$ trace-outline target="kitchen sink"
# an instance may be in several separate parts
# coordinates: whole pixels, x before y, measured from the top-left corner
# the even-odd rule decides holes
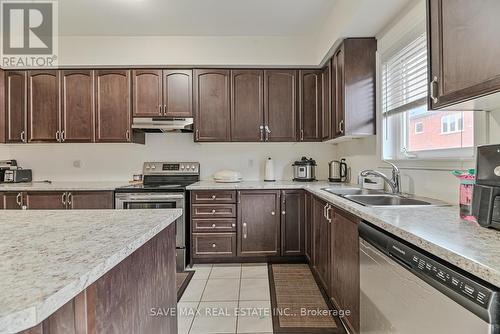
[[[374,190],[355,188],[347,188],[331,187],[321,189],[364,206],[375,207],[398,207],[409,206],[413,207],[420,206],[449,206],[449,204],[436,200],[411,197]]]

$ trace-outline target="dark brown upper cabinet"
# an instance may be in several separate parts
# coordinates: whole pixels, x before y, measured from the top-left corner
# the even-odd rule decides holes
[[[98,70],[95,72],[96,80],[95,90],[96,108],[96,142],[132,142],[131,125],[131,83],[129,70]]]
[[[331,118],[331,88],[331,60],[329,60],[326,65],[321,74],[321,93],[322,103],[321,107],[322,111],[321,115],[322,117],[322,132],[322,140],[326,140],[331,139],[331,127],[332,123]]]
[[[231,123],[230,118],[230,70],[202,69],[196,69],[194,72],[194,96],[195,118],[195,141],[200,142],[219,142],[230,141],[231,137],[230,127]]]
[[[60,122],[60,72],[56,70],[38,70],[34,71],[28,71],[28,142],[57,142],[61,141]]]
[[[92,70],[63,70],[61,73],[61,97],[62,101],[61,116],[60,142],[93,142],[95,130],[94,111],[94,74]]]
[[[322,70],[299,70],[299,99],[298,136],[297,134],[298,141],[320,141],[322,136],[322,83]]]
[[[192,70],[163,70],[163,112],[164,116],[175,117],[193,117],[192,106]]]
[[[294,142],[297,138],[297,70],[266,70],[264,73],[264,107],[265,123],[264,136],[266,141],[289,142]]]
[[[463,0],[427,0],[427,7],[429,57],[429,109],[438,109],[500,91],[500,44],[498,40],[498,33],[500,29],[500,21],[497,16],[500,11],[500,2],[496,0],[470,1]]]
[[[133,115],[137,117],[156,117],[163,116],[162,85],[163,77],[162,70],[132,70],[133,86]]]
[[[153,70],[136,70],[132,71],[133,85],[133,116],[138,117],[192,117],[192,70]]]
[[[263,92],[264,72],[260,70],[233,70],[231,73],[231,125],[232,141],[245,142],[251,142],[264,141],[264,115]]]
[[[27,71],[7,71],[5,74],[5,141],[8,143],[22,143],[27,141]]]
[[[331,133],[333,138],[344,137],[349,137],[354,138],[376,134],[376,112],[375,101],[376,71],[376,53],[377,43],[374,38],[350,38],[344,40],[334,54],[332,61],[332,77],[331,81],[332,99],[332,120]]]
[[[300,256],[305,255],[305,192],[302,190],[283,190],[281,193],[281,256]]]
[[[237,221],[238,225],[237,229],[238,237],[238,256],[250,256],[254,257],[267,256],[280,256],[280,194],[279,190],[246,190],[238,192],[238,206]]]

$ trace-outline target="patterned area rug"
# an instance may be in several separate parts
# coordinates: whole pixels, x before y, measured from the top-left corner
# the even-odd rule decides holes
[[[176,279],[177,297],[177,301],[179,301],[188,285],[193,276],[195,272],[196,271],[186,271],[184,272],[176,273]]]

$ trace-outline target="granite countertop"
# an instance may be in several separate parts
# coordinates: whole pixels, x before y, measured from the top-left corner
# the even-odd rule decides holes
[[[391,207],[383,208],[366,207],[325,191],[324,187],[356,187],[351,185],[338,184],[321,181],[308,183],[288,181],[267,182],[259,181],[246,181],[239,183],[216,183],[212,181],[201,181],[187,187],[190,190],[231,189],[304,189],[336,206],[345,210],[383,229],[476,276],[500,288],[500,231],[483,228],[476,224],[460,219],[458,206],[438,207]]]
[[[161,231],[177,219],[183,213],[179,208],[166,210],[52,210],[0,211],[0,333],[11,333],[27,329],[41,322]]]
[[[112,191],[119,187],[122,187],[130,183],[127,181],[118,181],[112,182],[106,181],[102,182],[96,181],[70,181],[64,182],[58,181],[52,182],[34,181],[36,182],[22,183],[11,183],[13,184],[0,183],[0,191],[79,191]]]

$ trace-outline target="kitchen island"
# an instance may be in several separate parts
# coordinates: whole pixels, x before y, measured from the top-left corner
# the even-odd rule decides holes
[[[183,212],[178,209],[163,210],[122,210],[0,211],[0,333],[98,333],[153,332],[176,333],[176,317],[172,316],[157,318],[150,316],[150,310],[159,307],[166,309],[176,306],[175,270],[175,221]]]

